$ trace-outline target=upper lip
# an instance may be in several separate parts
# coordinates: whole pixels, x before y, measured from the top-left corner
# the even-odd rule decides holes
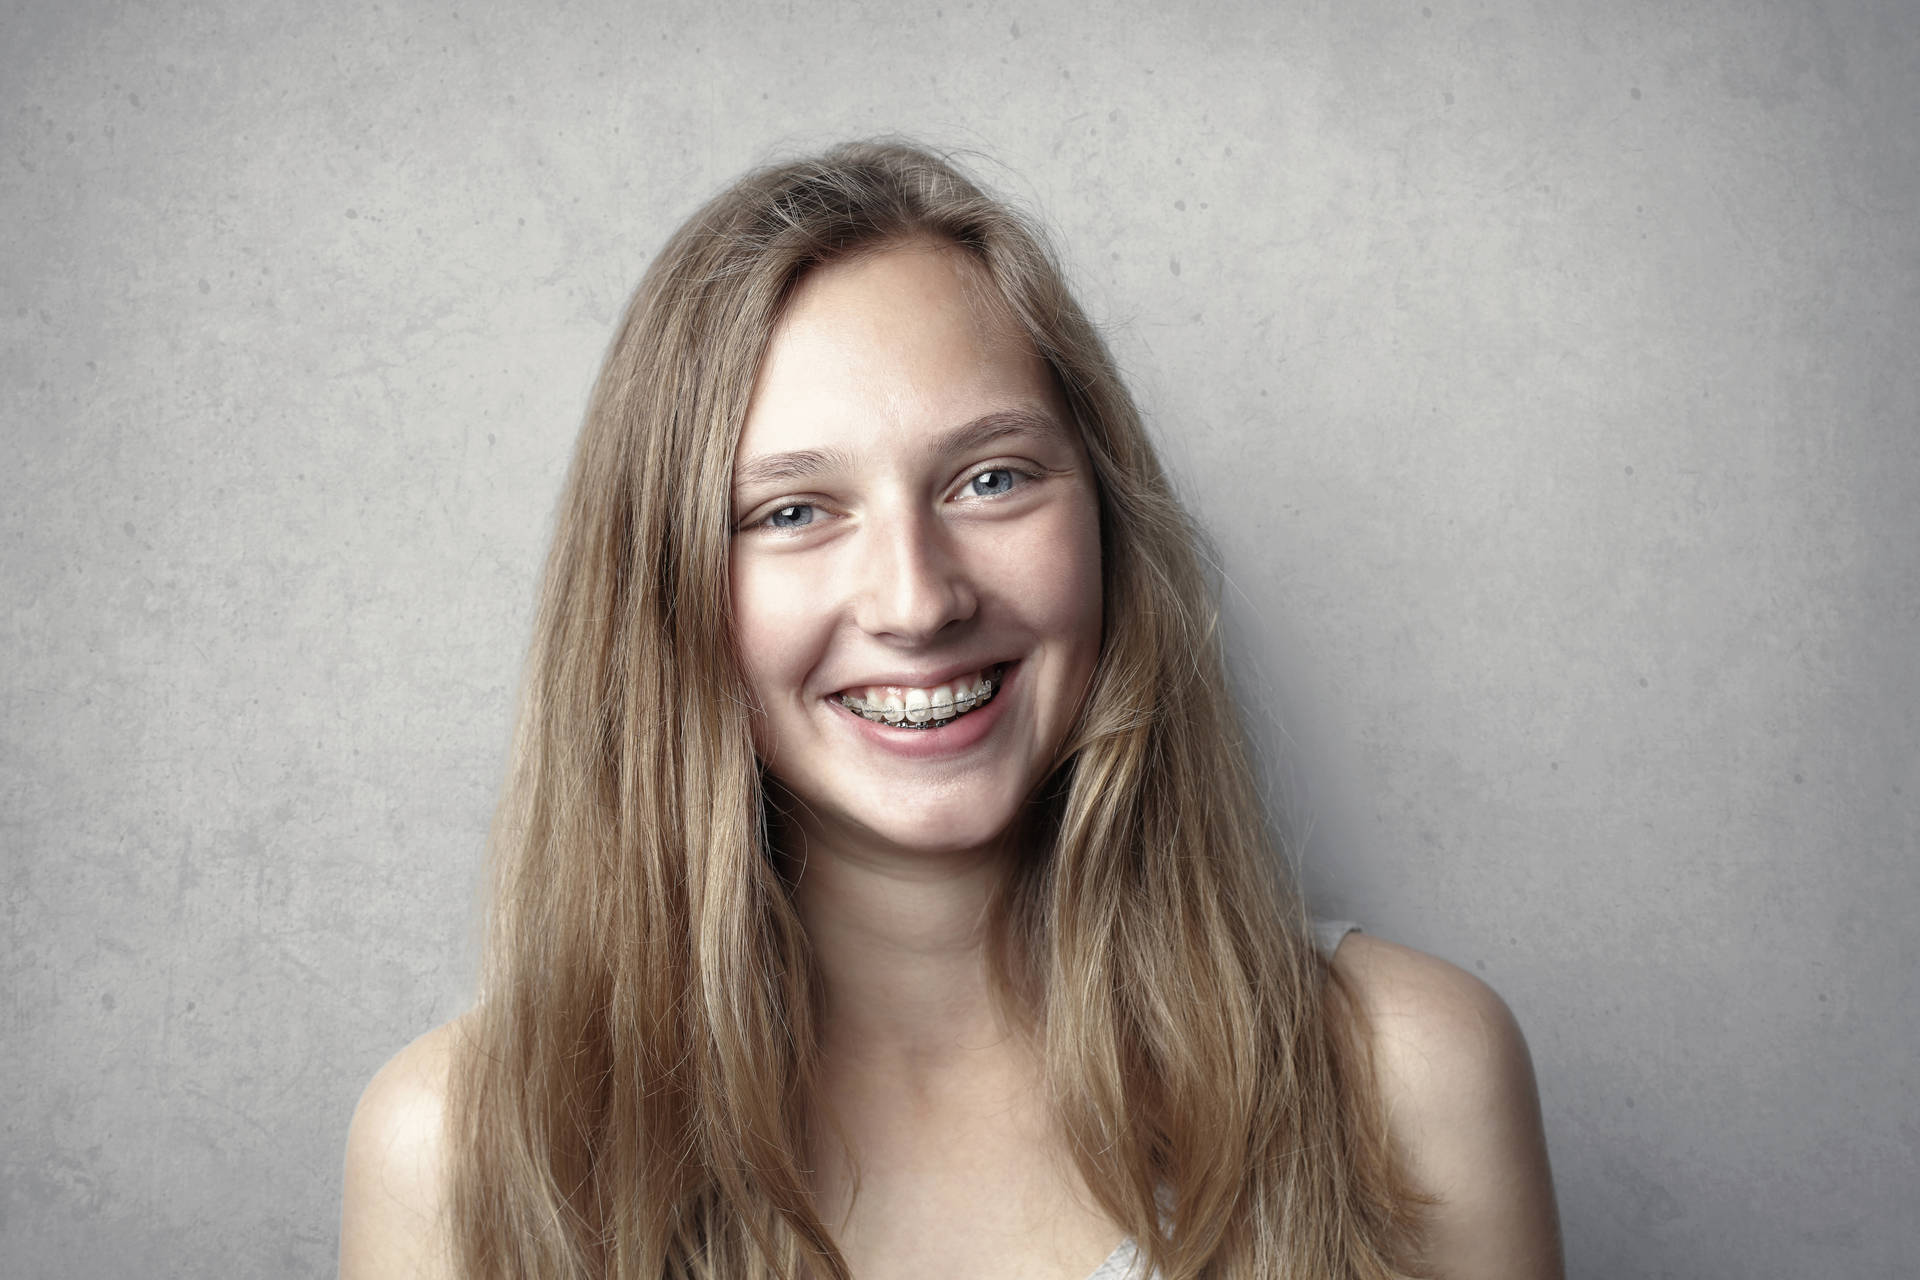
[[[924,673],[896,671],[882,676],[869,677],[836,685],[833,693],[872,687],[931,688],[948,683],[957,677],[986,671],[1003,664],[1008,660],[987,659],[953,664]]]

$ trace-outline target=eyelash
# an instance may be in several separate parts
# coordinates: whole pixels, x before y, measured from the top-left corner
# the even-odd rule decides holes
[[[1001,493],[971,495],[978,500],[989,501],[1004,497],[1040,477],[1039,472],[1004,464],[982,466],[959,484],[962,491],[984,477],[1004,473],[1012,480],[1007,490]],[[766,515],[743,526],[742,532],[761,530],[788,532],[808,527],[813,521],[811,517],[803,523],[785,526],[774,525],[770,522],[777,516],[790,511],[817,510],[821,504],[809,502],[786,503],[770,511]]]

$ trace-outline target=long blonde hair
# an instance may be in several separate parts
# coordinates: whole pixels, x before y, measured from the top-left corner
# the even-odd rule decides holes
[[[969,252],[1054,373],[1083,436],[1100,492],[1106,629],[1087,704],[1040,796],[1048,818],[1000,897],[993,934],[1000,991],[1037,1026],[1058,1123],[1094,1196],[1169,1279],[1401,1275],[1411,1219],[1347,1003],[1310,946],[1303,911],[1270,840],[1230,700],[1196,534],[1176,501],[1102,340],[1073,299],[1040,232],[941,158],[905,144],[863,143],[749,175],[702,208],[673,236],[642,280],[599,377],[562,499],[532,647],[511,776],[495,831],[496,880],[482,998],[454,1070],[452,1235],[459,1268],[468,1277],[847,1277],[847,1267],[816,1211],[802,1164],[814,1081],[816,976],[769,838],[746,689],[729,641],[727,550],[731,460],[768,336],[796,282],[815,266],[911,239],[945,240]]]

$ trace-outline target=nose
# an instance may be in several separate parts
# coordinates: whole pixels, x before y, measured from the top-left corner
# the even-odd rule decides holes
[[[977,594],[948,532],[931,512],[913,512],[873,519],[862,535],[867,549],[858,570],[861,579],[856,619],[863,631],[908,644],[932,640],[951,624],[972,617],[978,606]]]

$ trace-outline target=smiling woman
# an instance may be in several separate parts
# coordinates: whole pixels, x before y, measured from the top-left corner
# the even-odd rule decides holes
[[[937,157],[908,146],[863,144],[748,176],[692,217],[647,272],[603,371],[571,471],[545,581],[510,789],[501,806],[487,976],[476,1008],[406,1049],[369,1086],[349,1135],[341,1271],[351,1276],[886,1277],[1549,1277],[1559,1274],[1553,1209],[1526,1051],[1499,1000],[1459,970],[1392,945],[1311,926],[1269,843],[1236,725],[1195,542],[1109,357],[1032,227]]]

